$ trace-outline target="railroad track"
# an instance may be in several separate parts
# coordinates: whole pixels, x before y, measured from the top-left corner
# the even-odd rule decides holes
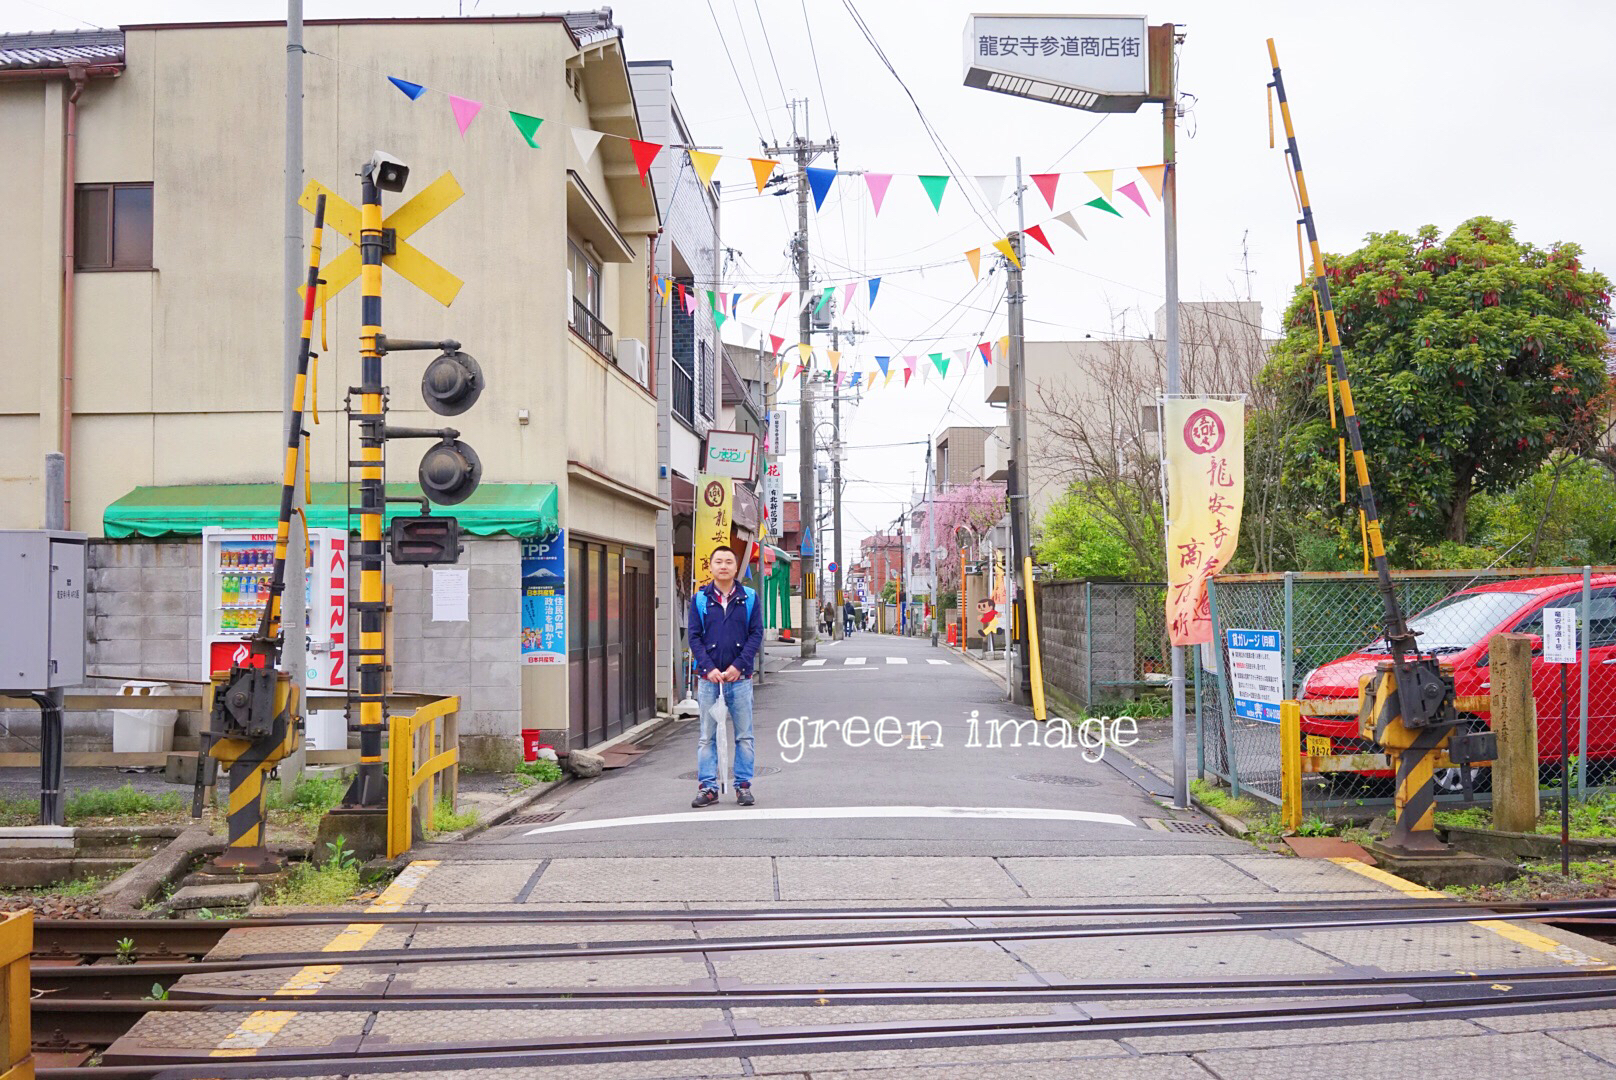
[[[450,994],[390,989],[381,995],[325,988],[316,996],[290,996],[226,988],[172,988],[183,975],[301,968],[334,961],[330,952],[269,952],[205,958],[231,929],[285,927],[334,930],[355,923],[411,926],[625,924],[625,940],[507,947],[378,949],[341,955],[342,966],[422,965],[837,948],[901,948],[940,944],[1407,927],[1486,921],[1538,920],[1584,932],[1616,932],[1616,900],[1486,904],[1401,898],[1383,901],[876,909],[555,913],[551,912],[317,913],[233,920],[41,920],[36,927],[33,1018],[42,1078],[319,1076],[351,1063],[373,1072],[421,1068],[429,1055],[464,1067],[746,1053],[788,1047],[922,1045],[990,1041],[1193,1030],[1204,1027],[1324,1023],[1344,1017],[1451,1016],[1532,1008],[1616,1006],[1616,968],[1443,973],[1363,977],[1275,978],[1186,982],[953,983],[906,987],[861,984],[623,991],[609,987],[526,991],[470,988]],[[93,1050],[109,1046],[147,1012],[282,1012],[605,1008],[659,1006],[950,1004],[1039,1005],[1097,1002],[1122,996],[1132,1000],[1208,998],[1189,1018],[1180,1007],[1093,1018],[1077,1014],[990,1022],[943,1019],[921,1023],[840,1025],[717,1036],[701,1034],[532,1042],[367,1050],[308,1056],[267,1049],[226,1067],[206,1055],[174,1055],[89,1069],[81,1066]],[[961,927],[670,941],[628,939],[634,925],[666,923],[900,922],[958,920]],[[976,920],[1045,919],[1056,925],[976,926]],[[1327,1004],[1267,1000],[1305,994],[1329,999]],[[1237,1008],[1213,1003],[1232,995],[1247,999]],[[1092,924],[1059,925],[1070,918]]]

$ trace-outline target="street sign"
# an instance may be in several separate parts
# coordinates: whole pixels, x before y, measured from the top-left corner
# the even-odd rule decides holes
[[[828,564],[828,571],[833,574],[837,572],[839,568],[838,564],[833,561]]]
[[[766,452],[772,455],[784,455],[787,451],[787,434],[788,428],[785,411],[779,407],[768,414],[768,436]]]
[[[756,435],[744,432],[712,430],[708,433],[703,472],[751,482],[756,476]]]
[[[965,85],[1092,111],[1130,113],[1152,97],[1150,71],[1151,35],[1145,17],[1073,15],[972,15],[965,24]]]
[[[1280,705],[1284,697],[1284,675],[1279,631],[1269,630],[1229,629],[1226,633],[1230,675],[1230,689],[1236,715],[1248,719],[1277,723],[1280,719]]]
[[[1577,621],[1578,609],[1574,607],[1544,608],[1543,657],[1544,663],[1559,664],[1574,664],[1578,662],[1577,647]]]
[[[764,478],[765,534],[776,539],[781,536],[783,520],[782,469],[779,461],[769,462]]]
[[[407,238],[465,194],[452,174],[447,172],[385,217],[383,227],[395,231],[395,250],[382,256],[383,265],[389,267],[443,305],[450,306],[464,282],[406,242]],[[322,306],[359,276],[361,265],[360,210],[317,181],[310,181],[298,203],[312,213],[319,195],[326,195],[326,224],[349,239],[352,245],[320,270],[320,280],[325,283],[318,302]]]

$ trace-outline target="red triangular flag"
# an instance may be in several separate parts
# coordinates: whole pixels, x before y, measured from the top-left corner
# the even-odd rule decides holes
[[[1060,173],[1047,173],[1045,174],[1031,174],[1031,179],[1045,198],[1051,210],[1053,210],[1057,187],[1060,179]]]
[[[652,162],[663,147],[663,145],[639,140],[630,139],[632,153],[643,185],[647,183],[647,173]]]
[[[984,342],[977,345],[984,359],[985,366],[990,366],[992,362],[992,348],[991,343]]]
[[[1046,237],[1040,225],[1036,225],[1025,228],[1024,234],[1038,242],[1053,254],[1053,249]]]
[[[795,371],[793,373],[792,378],[798,378],[807,370],[806,365],[798,364]]]
[[[905,387],[907,386],[913,374],[913,368],[906,367],[903,373]]]
[[[779,354],[784,342],[783,336],[779,335],[771,334],[770,339],[772,350],[775,355]]]

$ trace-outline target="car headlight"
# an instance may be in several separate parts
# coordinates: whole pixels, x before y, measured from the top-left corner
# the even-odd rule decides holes
[[[1297,694],[1305,695],[1309,682],[1314,674],[1320,669],[1316,667],[1307,672],[1303,677],[1298,687]]]

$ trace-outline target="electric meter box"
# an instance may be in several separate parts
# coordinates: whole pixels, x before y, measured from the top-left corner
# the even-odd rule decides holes
[[[11,691],[37,691],[78,686],[85,682],[87,534],[53,530],[0,530],[0,609],[6,616],[0,619],[0,688]]]

